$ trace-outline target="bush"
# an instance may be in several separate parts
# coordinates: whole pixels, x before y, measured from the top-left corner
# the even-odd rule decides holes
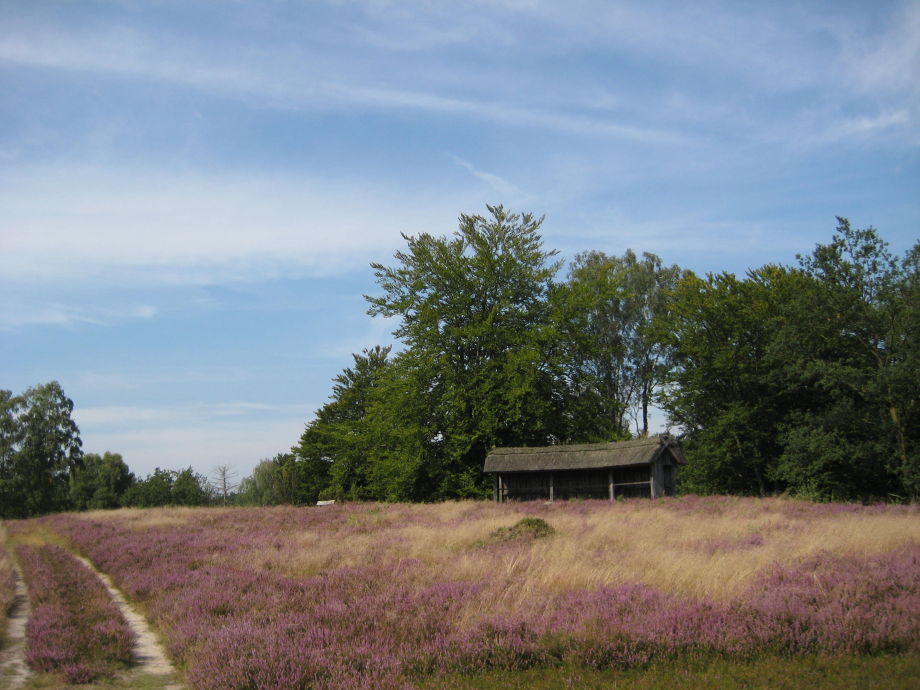
[[[488,543],[498,543],[513,540],[527,538],[539,538],[549,536],[556,532],[546,521],[541,518],[531,517],[520,519],[513,527],[505,527],[499,528],[491,533]]]

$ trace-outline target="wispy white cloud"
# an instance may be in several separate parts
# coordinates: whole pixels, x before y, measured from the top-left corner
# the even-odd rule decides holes
[[[482,181],[505,199],[509,200],[514,200],[521,196],[521,191],[511,182],[500,176],[477,169],[469,162],[453,154],[448,154],[450,158],[455,164],[468,172],[474,177]]]
[[[3,281],[52,281],[209,284],[213,282],[270,278],[303,273],[324,274],[363,265],[392,248],[400,232],[451,226],[457,214],[457,199],[431,199],[424,205],[407,202],[408,190],[369,185],[360,180],[337,181],[283,177],[213,177],[146,174],[136,175],[66,168],[22,173],[7,179],[0,189],[0,206],[5,210],[0,222],[0,273]],[[154,306],[141,305],[124,314],[55,309],[31,318],[48,322],[124,317],[147,318],[157,315]],[[14,318],[21,322],[29,316],[22,313]]]
[[[174,386],[184,385],[196,387],[212,387],[216,385],[236,384],[253,381],[253,369],[216,364],[212,366],[198,366],[194,368],[157,366],[138,369],[91,369],[74,372],[73,379],[81,388],[93,395],[103,394],[106,398],[126,392],[158,386]]]
[[[156,81],[249,101],[260,107],[319,111],[346,107],[426,111],[594,136],[667,144],[679,143],[685,139],[676,133],[614,118],[574,113],[549,99],[523,103],[488,96],[458,95],[448,88],[449,79],[429,80],[421,89],[382,83],[378,75],[342,65],[332,69],[324,60],[306,51],[303,46],[243,52],[246,59],[241,61],[235,46],[210,46],[213,52],[204,55],[190,42],[186,44],[123,26],[109,26],[85,32],[44,27],[25,34],[0,33],[0,62],[76,72],[88,72]]]
[[[904,108],[891,112],[883,112],[873,116],[865,116],[838,120],[825,134],[827,140],[835,140],[847,137],[863,135],[868,135],[909,124],[911,119],[908,113]]]
[[[288,451],[300,436],[315,407],[307,405],[285,405],[245,402],[226,402],[213,404],[193,404],[152,407],[121,406],[77,407],[74,412],[74,418],[80,428],[85,452],[121,452],[132,471],[142,476],[151,473],[155,467],[175,469],[191,466],[200,473],[207,474],[218,464],[229,464],[244,477],[260,459]]]
[[[877,96],[889,96],[893,94],[907,95],[917,107],[920,96],[920,2],[906,2],[892,15],[891,22],[880,36],[856,31],[847,32],[841,39],[843,50],[841,58],[850,79],[861,90]]]
[[[911,2],[889,19],[890,27],[868,31],[859,17],[806,6],[770,5],[740,11],[734,4],[614,3],[585,0],[562,4],[545,1],[485,3],[469,8],[433,3],[361,3],[341,13],[349,19],[324,21],[315,37],[257,30],[201,35],[103,19],[67,26],[21,20],[0,30],[0,61],[14,65],[161,83],[242,101],[254,107],[314,111],[407,111],[666,147],[694,145],[726,133],[744,134],[772,145],[783,139],[771,130],[792,126],[791,147],[802,141],[824,142],[820,134],[836,127],[837,115],[825,109],[817,112],[833,118],[809,117],[808,91],[817,103],[881,95],[894,101],[882,105],[885,111],[903,110],[909,99],[909,121],[896,123],[902,129],[915,122],[920,79],[920,10]],[[572,61],[573,69],[557,73],[552,68],[558,60]],[[262,18],[252,25],[263,26],[265,12],[234,8]],[[511,53],[512,60],[498,59],[499,45]]]
[[[80,425],[105,430],[119,429],[152,422],[176,427],[197,425],[203,422],[223,423],[230,419],[249,417],[254,420],[262,418],[295,416],[304,419],[313,412],[313,408],[307,405],[236,401],[185,404],[162,406],[118,406],[76,407],[74,415]]]
[[[115,309],[103,306],[70,305],[32,300],[20,299],[12,295],[0,298],[0,331],[8,331],[30,326],[72,326],[80,324],[106,325],[126,320],[151,319],[159,313],[157,307],[150,305],[140,305],[123,309]]]

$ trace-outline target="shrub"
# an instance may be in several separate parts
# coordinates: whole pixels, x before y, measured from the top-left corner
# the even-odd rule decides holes
[[[513,526],[499,528],[492,532],[488,540],[489,543],[497,543],[519,539],[530,538],[539,538],[552,535],[556,532],[544,519],[536,517],[527,517],[520,520]]]

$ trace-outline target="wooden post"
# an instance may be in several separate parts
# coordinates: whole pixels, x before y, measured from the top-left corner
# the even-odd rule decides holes
[[[659,498],[663,493],[662,489],[663,485],[663,464],[660,457],[650,465],[650,498]]]
[[[613,477],[613,470],[609,468],[608,473],[608,480],[609,500],[614,502],[615,498],[615,487]]]
[[[554,473],[551,471],[549,474],[549,500],[551,503],[554,499]]]
[[[493,476],[493,495],[495,502],[500,502],[499,489],[499,476],[497,472]]]

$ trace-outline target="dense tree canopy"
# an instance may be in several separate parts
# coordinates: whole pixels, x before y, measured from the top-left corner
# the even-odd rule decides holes
[[[81,465],[83,455],[79,429],[71,417],[73,403],[65,394],[59,383],[52,382],[30,388],[17,397],[10,391],[0,391],[0,517],[20,518],[68,508],[68,482],[70,474]]]
[[[670,315],[658,325],[673,353],[669,392],[664,401],[672,420],[684,429],[690,462],[683,475],[685,491],[758,493],[786,490],[820,499],[901,499],[920,496],[920,408],[920,309],[918,244],[900,260],[892,256],[875,229],[855,230],[842,218],[831,244],[820,245],[795,268],[769,266],[750,273],[744,281],[728,274],[699,279],[690,276],[679,283]]]
[[[554,282],[559,265],[538,235],[542,219],[493,206],[487,216],[463,216],[453,237],[409,236],[392,266],[372,264],[382,294],[369,298],[370,314],[400,318],[395,334],[403,348],[394,356],[387,347],[363,351],[335,380],[332,399],[308,426],[294,451],[301,501],[330,496],[349,499],[424,500],[484,494],[482,462],[490,447],[612,440],[649,432],[648,407],[657,402],[681,436],[690,462],[680,474],[681,491],[763,494],[787,491],[820,499],[916,498],[920,489],[920,405],[920,244],[898,260],[874,230],[854,230],[841,218],[835,237],[793,266],[766,265],[740,278],[728,272],[698,277],[651,254],[612,256],[592,250],[575,256],[565,282]]]
[[[71,507],[78,510],[118,508],[121,504],[123,496],[136,480],[120,454],[106,452],[101,456],[94,453],[86,453],[81,464],[71,472],[69,490]]]
[[[190,466],[180,471],[174,471],[157,468],[144,479],[135,481],[126,491],[122,498],[122,505],[132,507],[154,507],[170,505],[183,506],[197,506],[206,505],[216,500],[216,494],[205,476],[195,472]]]
[[[898,258],[874,229],[855,230],[842,218],[832,239],[790,266],[766,265],[739,277],[728,272],[698,277],[651,254],[587,252],[575,256],[565,281],[555,281],[560,266],[539,235],[542,219],[489,205],[487,215],[462,215],[453,236],[404,236],[406,247],[395,253],[393,265],[371,264],[381,294],[367,297],[370,315],[397,318],[396,347],[365,348],[333,381],[331,398],[308,424],[294,449],[263,461],[240,484],[237,500],[245,504],[311,504],[321,499],[408,501],[488,495],[482,462],[491,447],[615,440],[649,432],[649,406],[658,404],[681,436],[688,463],[679,474],[681,492],[755,494],[785,492],[825,500],[918,500],[920,486],[920,243]],[[135,479],[118,453],[83,455],[71,401],[56,381],[16,394],[0,389],[0,517],[26,517],[56,510],[206,504],[216,500],[214,488],[190,467],[177,472],[158,468],[145,479]],[[221,500],[231,500],[230,469],[222,466]]]
[[[629,438],[631,421],[637,433],[647,434],[649,430],[649,407],[666,370],[667,351],[653,328],[654,321],[666,313],[675,286],[682,273],[678,266],[664,267],[659,257],[646,252],[641,259],[628,249],[622,257],[612,257],[596,250],[578,254],[571,266],[568,282],[555,289],[556,317],[565,349],[565,363],[574,396],[580,403],[576,407],[581,427],[593,426],[596,431],[579,434],[605,440],[621,436]]]
[[[543,220],[530,214],[516,215],[499,206],[489,206],[489,216],[461,215],[458,231],[450,238],[426,234],[406,238],[407,249],[395,253],[396,265],[372,264],[382,295],[368,298],[370,314],[401,319],[394,334],[406,348],[389,361],[386,352],[365,351],[337,380],[332,402],[320,411],[294,451],[305,461],[329,461],[330,488],[340,496],[397,500],[482,495],[485,489],[481,466],[487,450],[494,445],[545,443],[554,439],[561,428],[561,410],[556,392],[560,366],[552,358],[549,294],[558,265],[553,259],[554,252],[544,250],[538,231]]]

